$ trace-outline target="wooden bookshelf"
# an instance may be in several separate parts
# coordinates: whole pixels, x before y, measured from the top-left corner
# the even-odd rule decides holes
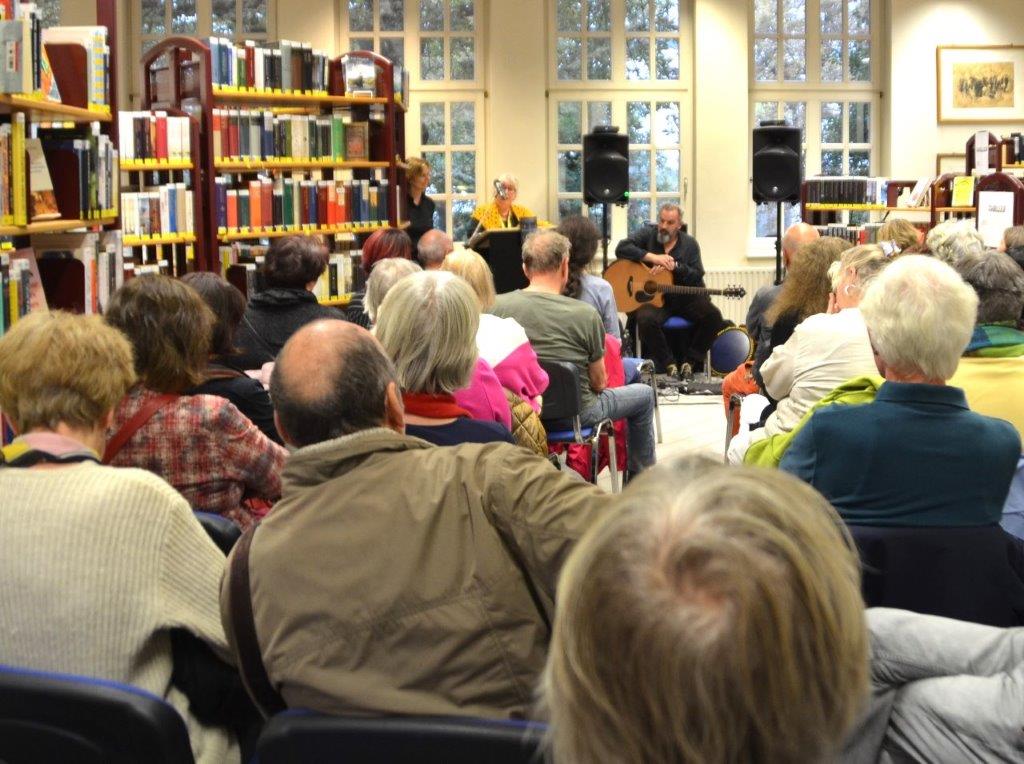
[[[60,103],[56,103],[25,95],[7,94],[0,94],[0,113],[7,114],[14,112],[24,112],[32,121],[85,123],[96,122],[112,122],[112,117],[111,111],[86,109]]]
[[[388,103],[385,97],[366,97],[342,96],[313,93],[264,90],[232,90],[213,86],[212,91],[213,100],[220,102],[293,106],[327,107],[342,106],[363,106]]]
[[[153,235],[133,236],[123,236],[123,244],[128,247],[191,244],[195,243],[196,239],[195,234],[157,234]]]
[[[389,163],[385,161],[339,161],[327,159],[323,160],[295,160],[286,158],[284,159],[220,159],[214,161],[214,169],[227,172],[238,171],[289,170],[324,169],[388,169]]]
[[[26,236],[34,234],[63,232],[85,228],[91,229],[113,225],[117,222],[117,218],[86,219],[60,219],[41,221],[23,226],[0,226],[0,236]]]
[[[124,172],[145,172],[174,171],[195,170],[195,163],[190,160],[173,160],[145,159],[120,161],[120,170]]]
[[[312,226],[295,229],[282,227],[241,230],[219,230],[217,236],[218,240],[226,242],[267,238],[275,238],[293,235],[331,235],[344,233],[361,234],[367,234],[382,228],[388,228],[387,224],[371,223],[348,223],[335,226]]]

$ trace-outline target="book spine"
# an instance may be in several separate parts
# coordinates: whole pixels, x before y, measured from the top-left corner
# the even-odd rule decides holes
[[[17,111],[12,117],[11,151],[12,155],[12,168],[11,173],[13,212],[13,225],[27,225],[27,189],[25,143],[25,114]]]

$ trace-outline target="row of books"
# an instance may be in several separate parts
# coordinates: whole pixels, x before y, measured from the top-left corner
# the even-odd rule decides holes
[[[887,205],[888,178],[874,177],[830,176],[809,178],[806,182],[806,199],[807,203],[840,204]]]
[[[170,183],[136,192],[126,192],[121,194],[121,223],[123,236],[150,236],[191,234],[195,232],[193,202],[192,194],[184,182]]]
[[[332,253],[329,257],[327,267],[314,285],[313,292],[319,301],[328,302],[342,298],[366,286],[362,282],[360,265],[361,250],[347,250]],[[223,246],[219,248],[223,275],[249,296],[257,293],[265,288],[262,270],[266,247],[240,248],[236,246]]]
[[[387,221],[388,182],[384,180],[320,180],[301,177],[286,178],[261,176],[239,187],[232,187],[230,178],[222,176],[215,179],[216,189],[216,204],[218,227],[229,231],[244,229],[298,228],[302,226],[328,227],[351,222],[371,223]]]
[[[127,162],[150,159],[174,161],[191,160],[191,122],[189,116],[169,116],[165,111],[121,111],[118,113],[121,160]]]
[[[329,115],[277,114],[267,110],[213,109],[212,121],[214,156],[215,160],[230,159],[264,159],[359,161],[368,159],[369,127],[367,122],[352,122],[349,109],[336,109]]]
[[[42,91],[42,84],[45,52],[42,43],[42,29],[41,16],[35,3],[16,3],[6,0],[0,3],[0,44],[4,53],[0,58],[0,93],[35,93]],[[50,70],[47,62],[46,69]]]
[[[869,244],[877,242],[878,231],[882,224],[875,221],[861,225],[848,225],[836,224],[815,226],[820,235],[840,238],[848,241],[853,245]]]
[[[239,43],[220,37],[210,37],[207,42],[210,48],[212,84],[216,87],[290,91],[309,93],[326,93],[328,88],[329,58],[325,52],[313,49],[310,43],[284,40],[273,42],[257,42],[249,40]]]

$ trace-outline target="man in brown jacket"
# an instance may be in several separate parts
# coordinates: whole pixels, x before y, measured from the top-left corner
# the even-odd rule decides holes
[[[523,717],[529,715],[535,683],[545,662],[557,575],[573,544],[607,506],[607,495],[559,472],[547,460],[504,442],[437,447],[404,434],[403,409],[392,366],[371,334],[349,323],[321,320],[298,330],[279,354],[271,385],[277,425],[286,443],[294,448],[283,473],[283,497],[255,532],[248,555],[255,633],[270,683],[288,705],[339,714],[421,714]],[[232,570],[222,586],[222,611],[229,642],[237,653],[239,640],[231,621]]]

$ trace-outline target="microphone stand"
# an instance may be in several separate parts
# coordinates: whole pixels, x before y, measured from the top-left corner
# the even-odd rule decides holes
[[[610,237],[610,204],[607,202],[601,202],[602,212],[602,223],[601,230],[602,252],[602,266],[603,270],[607,270],[608,266],[608,245]]]

